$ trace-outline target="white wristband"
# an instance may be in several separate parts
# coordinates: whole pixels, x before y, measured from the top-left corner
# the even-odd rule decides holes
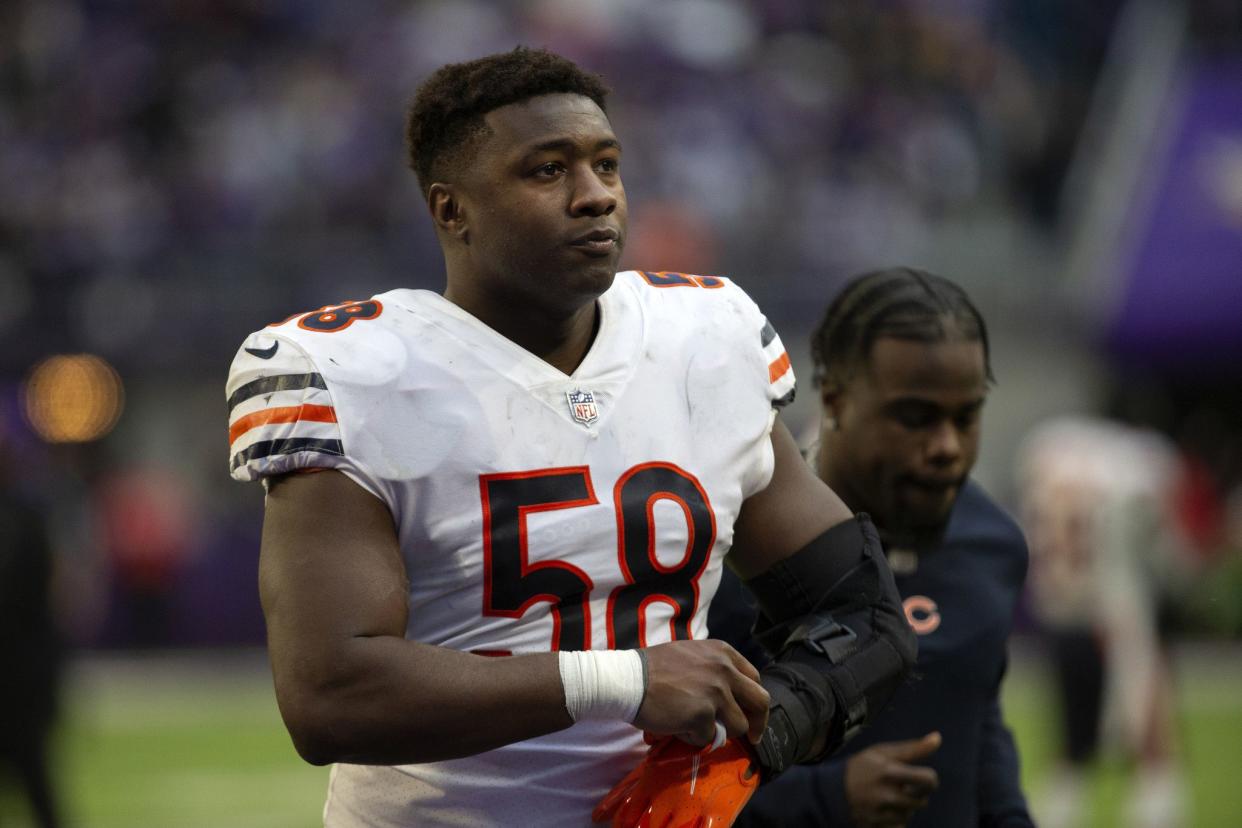
[[[645,659],[640,650],[559,651],[559,666],[564,692],[566,709],[574,722],[586,719],[617,719],[632,723],[640,708],[646,691],[646,674]]]

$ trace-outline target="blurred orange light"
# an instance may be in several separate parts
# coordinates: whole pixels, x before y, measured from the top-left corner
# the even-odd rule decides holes
[[[46,441],[52,443],[78,443],[100,439],[111,431],[119,418],[124,406],[124,392],[120,377],[112,366],[100,357],[88,354],[52,356],[37,364],[30,373],[23,390],[25,414],[32,427]]]

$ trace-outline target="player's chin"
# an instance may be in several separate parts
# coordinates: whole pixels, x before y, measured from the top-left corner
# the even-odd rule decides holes
[[[903,520],[912,530],[919,531],[929,530],[934,531],[943,526],[948,520],[959,491],[956,486],[936,491],[923,490],[909,491],[900,499],[896,512],[902,516]]]
[[[885,531],[891,543],[900,546],[910,545],[916,547],[934,546],[942,540],[948,524],[948,513],[938,520],[936,516],[927,514],[913,515],[908,510],[902,514],[902,520],[894,521]]]
[[[610,288],[617,272],[617,257],[609,257],[580,262],[571,270],[566,281],[569,288],[573,292],[585,295],[599,295]]]

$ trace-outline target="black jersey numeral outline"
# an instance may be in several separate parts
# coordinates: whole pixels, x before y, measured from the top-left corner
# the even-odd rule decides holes
[[[480,475],[480,484],[483,512],[484,581],[483,586],[483,615],[519,618],[536,602],[550,602],[553,622],[552,649],[589,649],[590,632],[589,594],[594,585],[589,576],[579,568],[561,561],[546,561],[530,564],[528,560],[528,537],[526,516],[530,513],[598,504],[587,467],[567,467],[516,473]]]
[[[608,648],[647,647],[646,610],[653,601],[671,605],[670,634],[672,640],[693,638],[691,624],[699,604],[698,582],[707,565],[716,539],[715,515],[705,490],[694,476],[672,463],[654,462],[635,465],[620,476],[614,487],[618,563],[625,583],[608,595],[606,624]],[[598,504],[588,467],[582,466],[485,475],[479,477],[483,516],[483,551],[484,555],[483,616],[519,618],[535,603],[550,602],[553,627],[551,650],[585,650],[591,648],[590,594],[595,585],[586,572],[568,562],[553,560],[530,564],[526,515],[530,513]],[[678,562],[666,566],[657,559],[655,504],[666,499],[681,507],[688,529],[686,552]]]
[[[615,589],[609,597],[607,617],[609,648],[647,647],[646,606],[653,602],[664,602],[674,609],[670,624],[671,640],[692,638],[691,623],[698,606],[698,581],[707,565],[716,537],[715,517],[704,489],[694,476],[670,463],[646,463],[633,467],[620,477],[613,491],[618,527],[618,550],[619,562],[626,584]],[[685,551],[680,561],[670,566],[662,565],[657,557],[655,506],[660,500],[669,500],[680,506],[687,523],[688,537]]]

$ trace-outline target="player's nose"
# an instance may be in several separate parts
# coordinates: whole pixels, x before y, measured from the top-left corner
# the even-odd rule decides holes
[[[619,196],[615,188],[602,180],[593,169],[576,177],[573,195],[569,211],[574,215],[600,216],[612,214],[616,210]]]
[[[937,425],[930,433],[927,448],[929,459],[937,465],[949,465],[960,460],[963,450],[963,443],[962,436],[952,421],[946,421]]]

